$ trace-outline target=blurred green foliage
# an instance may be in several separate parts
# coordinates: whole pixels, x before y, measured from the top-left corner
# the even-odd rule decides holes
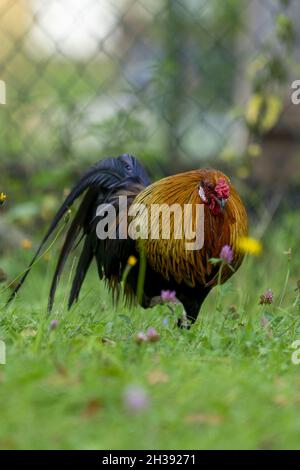
[[[275,15],[271,39],[267,38],[245,69],[240,67],[242,59],[236,46],[242,38],[248,35],[248,2],[235,0],[189,1],[184,2],[165,0],[158,7],[150,2],[146,11],[137,1],[135,6],[124,0],[124,13],[112,34],[117,36],[113,49],[106,53],[105,42],[99,45],[99,52],[94,56],[83,59],[73,59],[59,52],[59,43],[55,54],[35,54],[27,48],[27,33],[17,41],[9,56],[2,64],[1,78],[7,82],[7,105],[0,108],[0,189],[8,194],[7,212],[13,208],[15,214],[21,213],[25,207],[32,207],[32,229],[45,217],[36,215],[51,201],[61,201],[64,192],[87,166],[106,156],[129,152],[141,157],[156,178],[182,169],[208,165],[220,167],[233,176],[245,195],[254,208],[260,199],[252,190],[248,180],[252,167],[261,157],[262,139],[277,123],[283,108],[282,88],[287,85],[295,32],[293,21],[287,14],[288,2],[277,1],[282,6]],[[248,136],[244,148],[237,150],[233,148],[231,130],[238,120]],[[251,94],[247,104],[237,103],[235,94],[237,81],[248,81]],[[51,218],[55,206],[53,202],[47,213]],[[22,224],[25,218],[9,217]]]

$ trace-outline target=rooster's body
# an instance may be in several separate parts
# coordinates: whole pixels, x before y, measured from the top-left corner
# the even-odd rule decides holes
[[[120,282],[129,257],[134,255],[139,261],[141,246],[147,262],[142,306],[149,307],[152,299],[160,296],[162,290],[175,290],[177,299],[183,304],[188,317],[192,322],[196,319],[201,305],[209,292],[218,282],[220,265],[211,263],[210,258],[218,258],[223,245],[229,245],[233,251],[233,260],[231,264],[235,272],[241,264],[243,256],[238,247],[238,238],[247,235],[247,217],[245,209],[237,193],[225,175],[218,171],[205,169],[192,171],[164,178],[150,185],[150,181],[144,169],[134,157],[125,154],[117,158],[109,158],[100,162],[91,168],[82,177],[66,199],[56,215],[33,260],[14,293],[15,294],[24,281],[32,265],[61,219],[80,195],[85,194],[72,221],[59,257],[50,292],[49,308],[52,309],[57,284],[69,254],[82,238],[81,254],[78,260],[69,299],[69,307],[77,300],[87,271],[93,259],[96,261],[100,278],[105,278],[111,288],[116,289]],[[129,236],[121,237],[119,231],[120,222],[127,214],[133,203],[143,204],[149,210],[153,204],[178,205],[190,204],[193,209],[198,204],[204,204],[204,246],[197,250],[185,250],[185,238],[176,237],[174,227],[175,220],[171,219],[169,239],[144,237],[142,244]],[[104,204],[114,205],[117,213],[116,238],[98,239],[97,226],[103,215],[99,214],[98,207]],[[138,262],[130,271],[126,279],[125,291],[130,296],[134,296],[137,286],[139,267]],[[233,274],[231,266],[225,265],[222,269],[220,281],[224,282]],[[125,213],[120,213],[118,206],[119,196],[126,196]],[[145,211],[140,217],[140,224],[144,223]],[[191,226],[196,227],[194,219]]]

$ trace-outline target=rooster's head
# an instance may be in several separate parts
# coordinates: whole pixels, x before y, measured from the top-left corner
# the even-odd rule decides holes
[[[199,195],[202,200],[209,208],[214,215],[220,214],[225,208],[228,199],[230,194],[230,190],[229,185],[226,179],[221,177],[215,180],[207,178],[203,180],[200,184],[199,189]]]

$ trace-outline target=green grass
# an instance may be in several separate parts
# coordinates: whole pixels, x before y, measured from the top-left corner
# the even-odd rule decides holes
[[[6,341],[8,364],[0,366],[0,448],[9,449],[129,449],[166,449],[299,448],[300,418],[300,366],[291,364],[292,342],[300,337],[300,305],[296,285],[299,274],[299,219],[293,214],[272,227],[264,241],[264,252],[259,258],[248,258],[238,273],[221,290],[215,289],[206,301],[198,321],[189,332],[172,327],[174,320],[167,305],[147,310],[122,306],[113,307],[109,295],[94,273],[90,274],[79,303],[69,313],[65,306],[68,278],[66,274],[52,317],[58,320],[58,327],[51,332],[45,310],[53,262],[40,261],[12,306],[6,310],[2,293],[0,316],[0,337]],[[138,412],[129,409],[124,402],[124,392],[132,386],[142,387],[147,396],[147,406]],[[12,277],[24,267],[24,254],[16,252],[1,260],[1,265]],[[161,336],[158,342],[139,345],[135,342],[135,334],[151,326],[155,327]],[[269,286],[274,292],[274,305],[266,307],[258,306],[259,295]],[[293,251],[291,260],[282,252],[291,247]],[[268,326],[262,326],[261,316],[268,318]],[[102,342],[107,337],[111,342]]]

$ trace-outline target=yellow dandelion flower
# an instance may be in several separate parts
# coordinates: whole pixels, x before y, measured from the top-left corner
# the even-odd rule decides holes
[[[127,262],[129,266],[135,266],[137,262],[137,258],[135,256],[131,255],[131,257],[130,255]]]
[[[262,251],[262,244],[260,241],[253,238],[245,237],[241,237],[238,241],[238,246],[240,250],[246,253],[256,256],[260,255]]]
[[[30,249],[32,247],[32,243],[31,241],[27,239],[23,239],[21,242],[21,247],[24,249]]]
[[[7,195],[5,193],[1,192],[0,195],[0,206],[4,204],[7,198]]]

